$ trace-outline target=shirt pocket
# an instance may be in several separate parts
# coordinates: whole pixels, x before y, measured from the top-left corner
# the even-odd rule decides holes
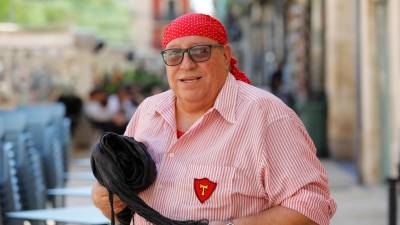
[[[183,182],[181,184],[182,195],[180,199],[182,199],[180,208],[186,218],[197,219],[209,219],[210,221],[217,220],[223,220],[231,217],[233,208],[232,203],[233,179],[236,168],[234,167],[207,165],[199,165],[194,164],[185,166],[185,174]],[[197,190],[197,196],[196,193],[196,188]]]

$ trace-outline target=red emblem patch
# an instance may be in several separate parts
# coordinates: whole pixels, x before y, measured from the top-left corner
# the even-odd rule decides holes
[[[200,202],[203,203],[211,196],[215,189],[217,185],[218,184],[211,181],[207,178],[203,178],[201,179],[194,179],[194,185],[195,193]]]

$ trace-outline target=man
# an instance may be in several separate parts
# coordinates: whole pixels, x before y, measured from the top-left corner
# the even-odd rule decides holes
[[[337,206],[329,195],[326,172],[316,157],[316,150],[302,123],[293,111],[273,95],[248,84],[247,76],[236,67],[223,25],[213,17],[202,14],[186,14],[171,22],[164,32],[162,57],[166,65],[168,80],[171,90],[148,98],[140,105],[128,126],[125,135],[133,137],[146,145],[157,166],[158,175],[154,184],[139,195],[146,203],[165,216],[173,219],[186,220],[208,219],[212,225],[234,224],[239,225],[327,225]],[[106,216],[110,216],[110,209],[108,205],[108,192],[97,183],[93,189],[93,200]],[[116,198],[114,208],[118,212],[126,206]],[[142,217],[135,215],[134,224],[148,224]]]
[[[119,106],[114,103],[119,99],[109,98],[103,88],[98,87],[90,92],[89,99],[86,103],[84,109],[86,115],[91,123],[95,128],[99,129],[103,132],[113,132],[121,134],[123,133],[126,126],[127,120],[124,115],[119,112]],[[113,100],[110,103],[109,99]]]

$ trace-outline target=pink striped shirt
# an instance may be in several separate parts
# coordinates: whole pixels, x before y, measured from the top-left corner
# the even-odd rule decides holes
[[[294,112],[273,95],[255,87],[236,80],[230,75],[218,96],[214,106],[209,110],[178,139],[175,118],[175,96],[171,90],[148,98],[141,104],[127,127],[126,134],[145,144],[157,165],[158,176],[154,184],[139,195],[145,202],[162,214],[170,218],[183,220],[192,219],[207,219],[211,221],[219,221],[253,215],[275,206],[287,207],[302,214],[321,225],[328,225],[336,209],[336,205],[329,192],[326,173],[316,156],[316,150],[302,123]],[[210,195],[211,188],[210,183],[196,183],[195,179],[206,178],[217,185]],[[135,225],[150,224],[136,214],[134,221]],[[205,197],[203,204],[198,197]],[[198,191],[196,195],[196,184]]]

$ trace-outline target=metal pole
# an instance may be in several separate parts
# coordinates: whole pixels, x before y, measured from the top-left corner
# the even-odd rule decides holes
[[[389,210],[389,225],[396,225],[397,223],[397,202],[396,189],[396,185],[398,181],[398,179],[390,178],[388,180],[388,185],[389,193],[388,198],[389,196],[389,206],[388,204]]]
[[[394,130],[398,128],[398,114],[395,107],[393,107],[391,118],[394,123],[390,125],[396,128],[389,131],[394,133],[393,138],[390,142],[391,155],[389,156],[393,159],[389,160],[393,166],[391,166],[390,175],[391,176],[388,180],[388,188],[389,193],[388,195],[389,199],[388,203],[389,211],[389,225],[397,225],[397,184],[400,180],[399,171],[400,168],[398,159],[399,155],[399,147],[398,136],[399,133]],[[400,4],[399,4],[398,0],[390,0],[385,2],[388,10],[388,20],[389,46],[388,51],[390,52],[388,57],[390,62],[389,67],[389,83],[393,82],[389,87],[389,89],[396,90],[396,84],[399,80],[393,78],[397,77],[398,67],[399,54],[398,53],[399,49],[398,38],[400,34],[399,32],[400,30],[398,19],[398,12]],[[392,105],[394,103],[393,99],[396,99],[396,95],[392,92],[390,96]]]
[[[362,84],[361,86],[362,78],[361,74],[362,72],[362,67],[361,63],[362,59],[362,47],[361,32],[362,32],[361,28],[362,24],[361,11],[361,4],[360,0],[354,1],[355,7],[354,5],[355,13],[355,25],[356,23],[355,30],[356,30],[354,40],[355,45],[354,57],[355,61],[356,87],[356,130],[355,145],[354,152],[356,157],[357,173],[358,183],[363,185],[364,180],[361,171],[361,156],[362,152],[361,150],[362,146],[361,139],[363,127],[362,120],[362,101],[361,90]]]

